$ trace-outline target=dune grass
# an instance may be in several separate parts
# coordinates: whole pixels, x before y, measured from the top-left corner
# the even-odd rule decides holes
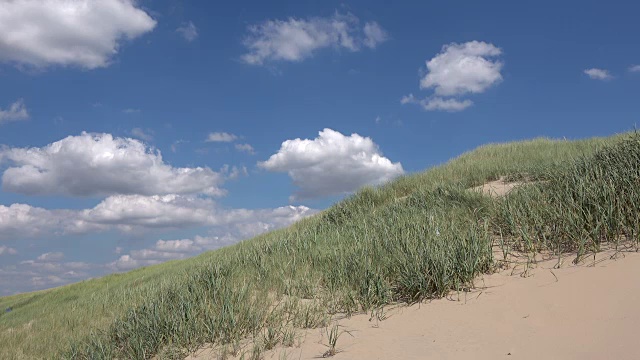
[[[288,227],[190,259],[162,264],[49,290],[0,298],[0,310],[11,306],[14,311],[0,315],[0,359],[68,358],[81,359],[124,359],[181,358],[204,344],[222,345],[231,353],[245,352],[248,358],[259,358],[261,352],[281,343],[291,343],[295,329],[328,326],[332,314],[376,311],[393,302],[414,302],[440,297],[451,291],[468,289],[478,275],[494,270],[493,246],[498,242],[506,251],[563,253],[576,250],[579,257],[598,250],[602,243],[637,239],[640,190],[636,190],[640,175],[640,136],[633,134],[576,141],[542,139],[484,146],[422,173],[407,176],[377,188],[368,187],[317,215]],[[501,177],[538,181],[513,192],[505,199],[493,199],[467,189]]]

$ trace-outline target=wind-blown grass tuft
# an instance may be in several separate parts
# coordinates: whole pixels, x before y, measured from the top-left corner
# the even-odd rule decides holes
[[[638,247],[640,222],[640,135],[635,133],[628,138],[612,147],[604,149],[591,156],[582,156],[564,169],[548,173],[545,177],[545,181],[518,189],[501,204],[498,221],[503,235],[510,239],[513,247],[519,251],[537,253],[543,251],[556,253],[577,252],[576,262],[586,254],[600,251],[602,243],[610,244],[617,248],[622,243],[629,244],[630,240]]]

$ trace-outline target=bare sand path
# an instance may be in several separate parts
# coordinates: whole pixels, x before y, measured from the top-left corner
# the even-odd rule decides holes
[[[569,266],[553,270],[556,261],[549,261],[538,264],[529,277],[510,275],[510,270],[483,277],[479,282],[480,288],[469,293],[408,307],[400,307],[389,311],[390,318],[381,322],[369,321],[369,315],[359,315],[338,321],[342,329],[349,330],[352,334],[343,333],[336,344],[339,352],[331,359],[562,359],[640,359],[640,254],[631,252],[614,260],[609,259],[610,253],[601,253],[595,266],[592,259],[582,266]],[[321,357],[326,350],[327,337],[322,328],[301,333],[302,342],[299,347],[280,349],[265,354],[265,359],[312,359]],[[206,351],[193,358],[204,359],[216,357]]]

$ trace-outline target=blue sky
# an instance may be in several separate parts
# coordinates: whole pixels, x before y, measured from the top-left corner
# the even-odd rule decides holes
[[[18,0],[0,2],[0,224],[0,295],[56,286],[90,277],[189,256],[280,227],[321,210],[363,185],[380,183],[439,164],[481,144],[545,136],[573,138],[608,135],[632,129],[638,121],[640,88],[639,5],[631,1],[495,2],[456,1],[443,3],[362,1],[284,2],[235,2],[222,5],[208,1],[108,0],[102,1]]]

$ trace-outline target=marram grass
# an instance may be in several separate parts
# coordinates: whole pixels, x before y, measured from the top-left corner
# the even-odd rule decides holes
[[[330,326],[331,314],[367,312],[380,315],[385,305],[398,302],[417,302],[468,288],[478,275],[494,270],[493,245],[499,240],[503,248],[527,253],[576,251],[580,257],[598,250],[603,243],[619,244],[628,240],[638,241],[640,192],[640,136],[633,134],[577,141],[539,139],[522,142],[484,146],[423,173],[407,176],[378,188],[369,187],[313,217],[301,221],[288,228],[268,233],[235,245],[195,257],[95,279],[55,289],[0,298],[0,308],[12,307],[14,311],[0,315],[0,359],[68,358],[73,359],[116,359],[182,358],[204,344],[219,345],[221,355],[244,353],[247,358],[260,358],[261,352],[280,344],[294,344],[296,329]],[[467,189],[502,176],[536,181],[501,199],[493,199]]]

